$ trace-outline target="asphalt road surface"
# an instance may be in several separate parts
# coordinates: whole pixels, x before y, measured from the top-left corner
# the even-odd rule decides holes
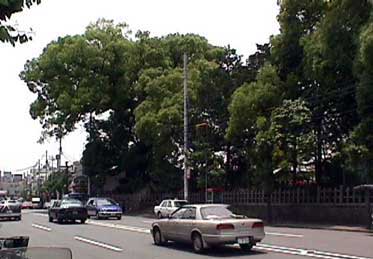
[[[346,259],[373,259],[373,234],[322,230],[287,228],[278,228],[266,227],[266,238],[250,252],[242,252],[238,246],[229,246],[212,249],[201,255],[195,254],[190,245],[171,243],[163,247],[158,247],[153,244],[149,231],[153,219],[125,216],[120,220],[88,220],[86,224],[67,224],[49,223],[47,214],[33,211],[24,211],[22,221],[0,221],[0,236],[28,235],[30,239],[29,247],[67,247],[72,250],[74,259],[99,259],[108,258],[112,259],[119,258],[147,259],[154,258],[170,259],[178,258],[182,259],[193,258],[241,258],[262,259],[266,258],[293,259],[297,258]]]

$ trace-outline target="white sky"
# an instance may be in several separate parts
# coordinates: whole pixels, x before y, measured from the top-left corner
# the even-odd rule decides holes
[[[48,43],[60,36],[78,34],[82,34],[88,24],[95,21],[99,18],[113,19],[117,22],[126,22],[132,31],[147,30],[154,36],[161,36],[170,33],[196,33],[205,37],[214,45],[225,46],[229,44],[241,54],[247,56],[256,50],[256,43],[263,43],[268,42],[269,36],[278,33],[279,27],[276,18],[279,10],[275,0],[160,0],[156,1],[152,0],[42,0],[41,4],[16,15],[11,19],[11,23],[17,23],[19,27],[26,30],[31,27],[35,32],[33,41],[14,47],[0,42],[0,170],[13,170],[31,166],[48,150],[49,154],[57,154],[57,145],[53,139],[43,145],[36,143],[40,135],[41,129],[38,121],[33,121],[29,114],[29,106],[35,97],[28,90],[26,85],[20,80],[18,76],[27,60],[38,56]],[[71,159],[80,160],[84,148],[86,135],[84,129],[80,128],[63,140],[63,151]]]

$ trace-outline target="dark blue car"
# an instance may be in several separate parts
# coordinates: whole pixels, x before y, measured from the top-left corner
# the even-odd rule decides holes
[[[88,214],[88,217],[95,217],[98,219],[114,217],[120,220],[123,212],[121,207],[118,203],[113,200],[109,198],[90,198],[88,201],[86,206]]]

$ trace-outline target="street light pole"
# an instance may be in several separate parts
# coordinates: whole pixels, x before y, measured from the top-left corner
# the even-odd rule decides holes
[[[183,87],[184,93],[184,200],[188,200],[189,196],[188,189],[188,102],[188,98],[187,77],[188,79],[187,70],[187,55],[188,54],[184,53],[184,83]]]

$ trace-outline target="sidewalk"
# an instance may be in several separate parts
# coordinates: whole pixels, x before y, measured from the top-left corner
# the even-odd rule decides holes
[[[306,224],[294,223],[280,223],[278,224],[270,224],[267,226],[274,227],[279,227],[296,228],[317,229],[324,230],[341,231],[350,232],[371,233],[373,234],[373,230],[368,230],[368,229],[361,226],[346,226],[338,225],[318,224],[310,224],[304,223]]]

